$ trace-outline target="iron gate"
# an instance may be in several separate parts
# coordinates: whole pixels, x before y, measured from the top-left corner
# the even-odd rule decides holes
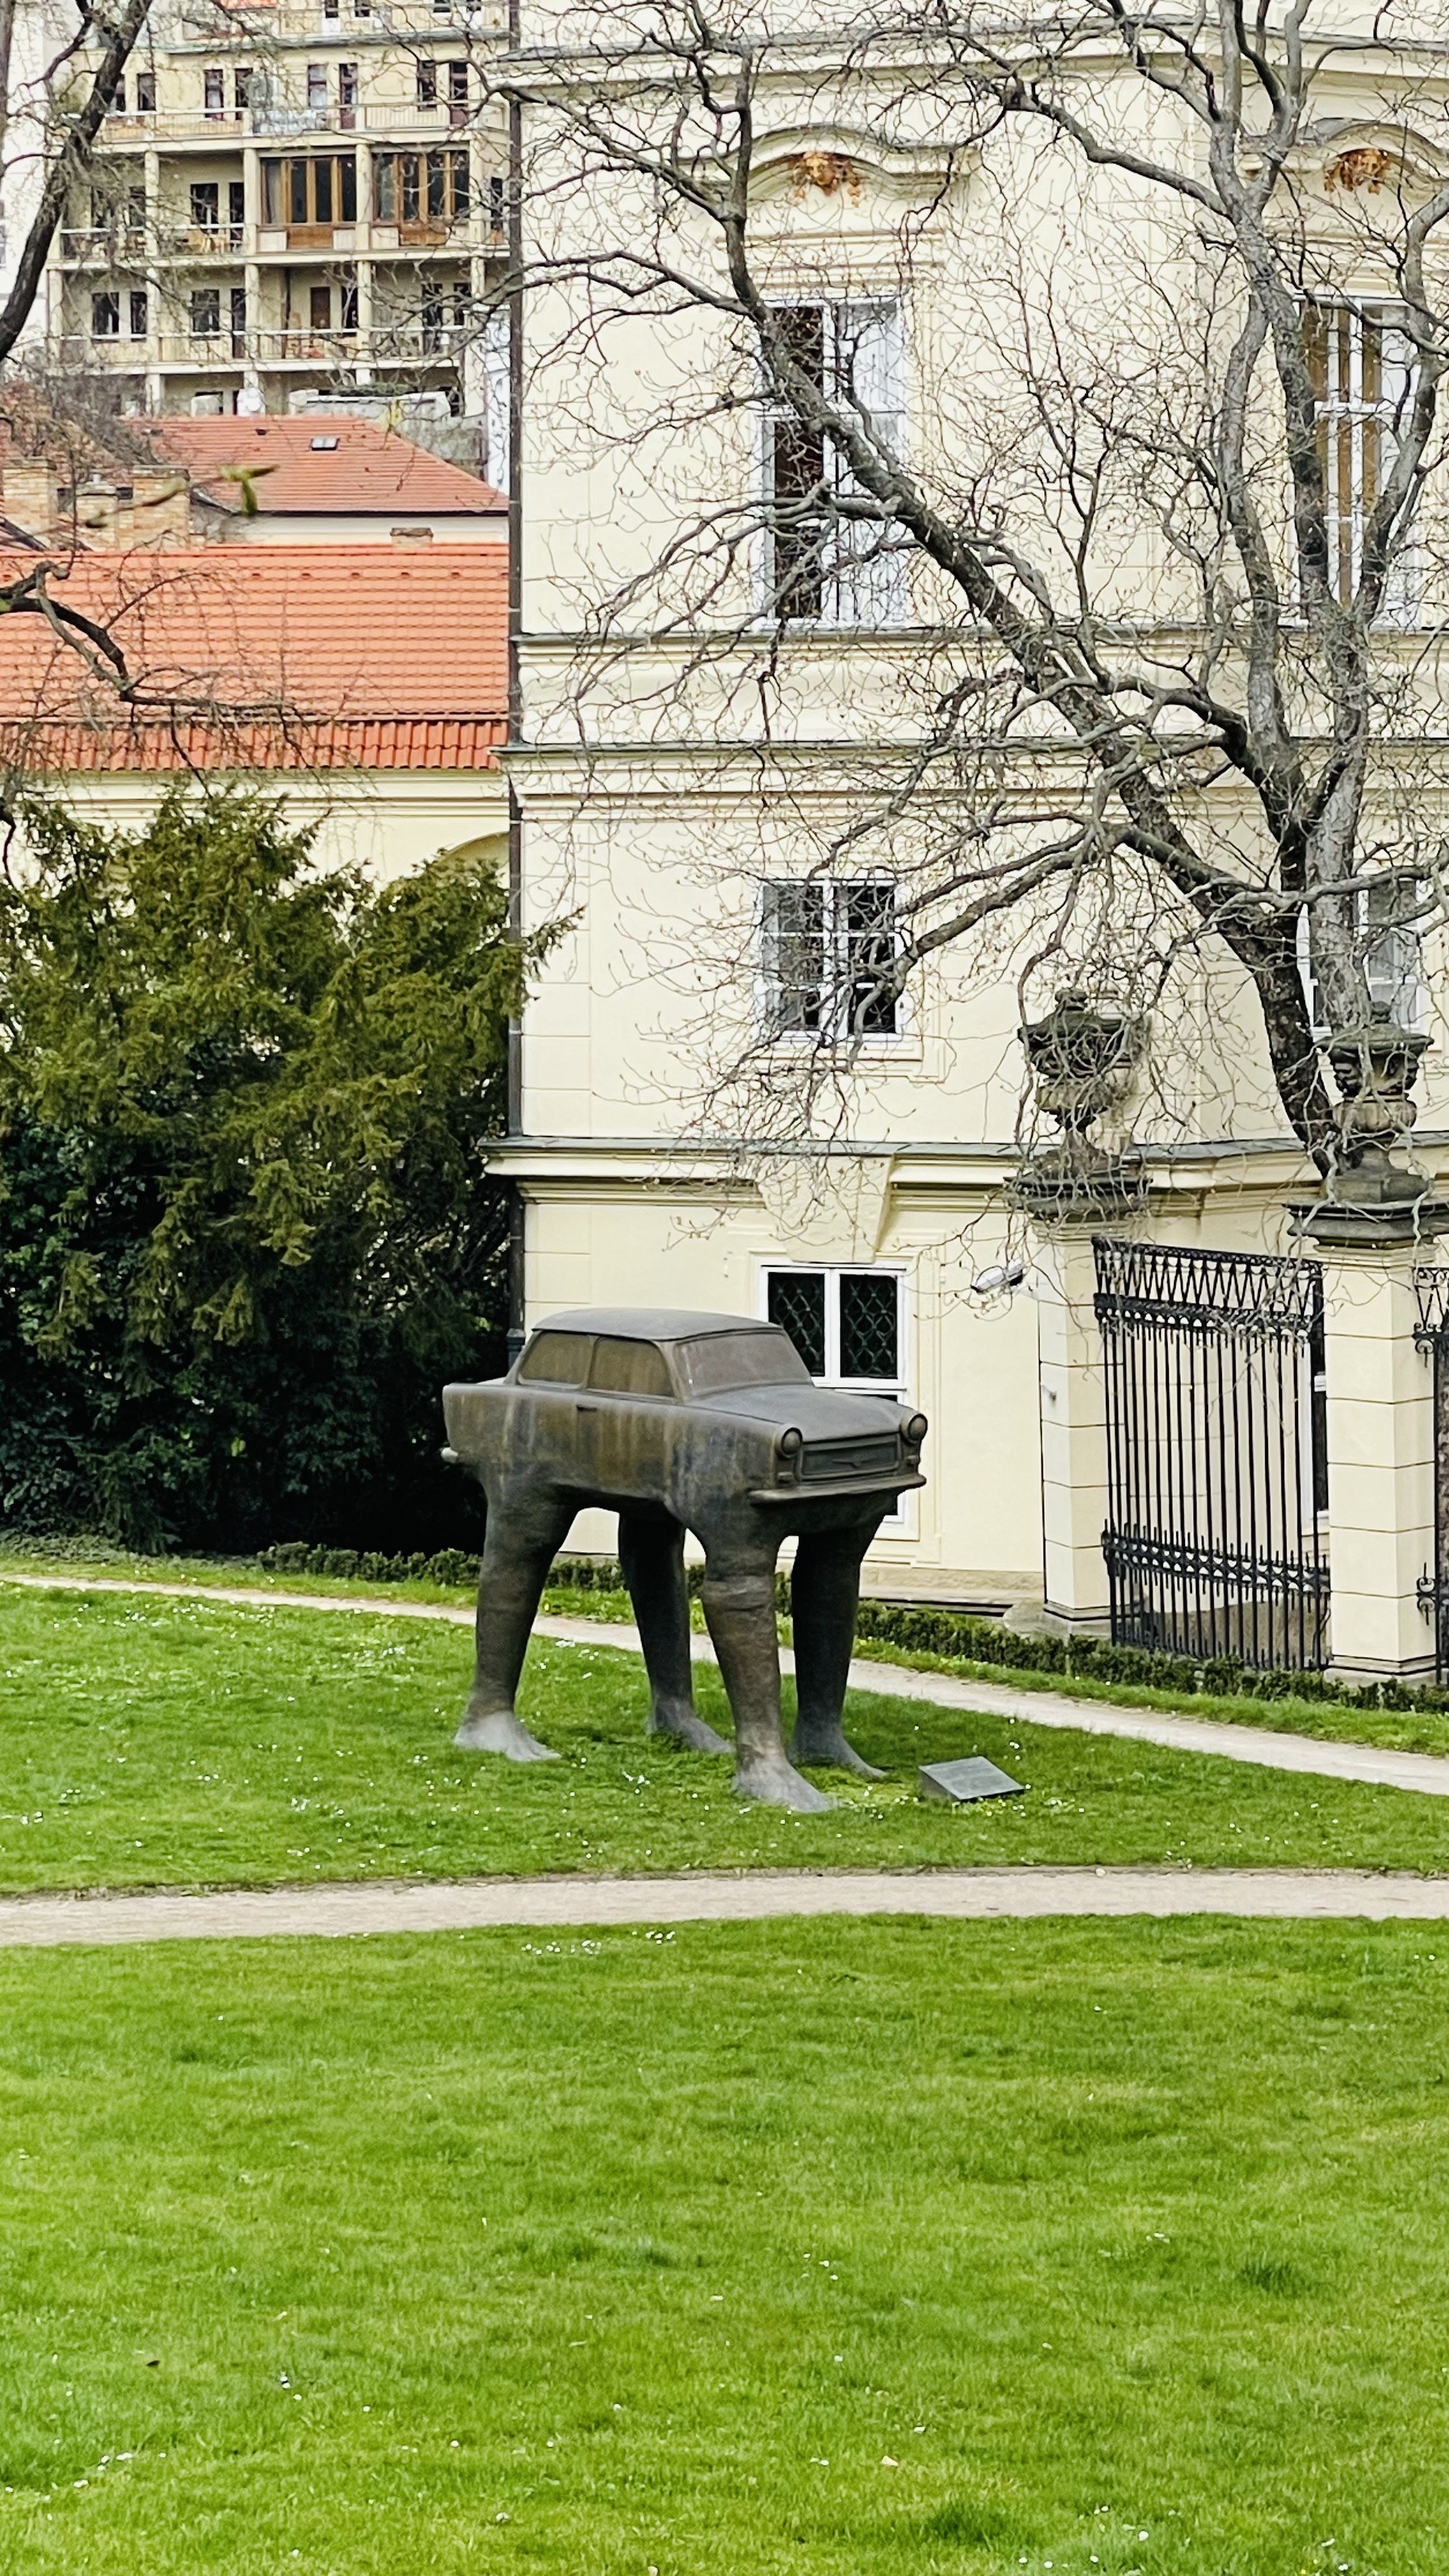
[[[1422,1268],[1414,1273],[1419,1313],[1416,1341],[1432,1367],[1434,1491],[1434,1553],[1432,1567],[1419,1584],[1420,1603],[1434,1626],[1436,1677],[1441,1684],[1449,1677],[1449,1265]]]
[[[1108,1465],[1108,1514],[1103,1536],[1114,1640],[1258,1667],[1316,1669],[1325,1659],[1329,1577],[1321,1519],[1327,1506],[1321,1267],[1316,1261],[1096,1240],[1096,1305],[1104,1352]]]

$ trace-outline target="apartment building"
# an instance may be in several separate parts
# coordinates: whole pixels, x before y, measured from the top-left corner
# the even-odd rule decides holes
[[[504,242],[504,164],[501,128],[482,104],[480,68],[496,31],[496,12],[414,0],[383,8],[371,0],[271,0],[242,10],[196,3],[157,11],[107,118],[90,178],[52,246],[41,327],[51,365],[103,377],[123,411],[204,416],[297,412],[335,402],[420,419],[464,416],[480,425],[470,461],[503,481],[504,345],[486,310]]]

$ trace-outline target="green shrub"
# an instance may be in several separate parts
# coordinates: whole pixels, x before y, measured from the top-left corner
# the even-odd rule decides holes
[[[135,836],[82,823],[50,803],[24,814],[27,865],[0,875],[0,1377],[0,1511],[11,1525],[48,1534],[91,1529],[130,1549],[251,1551],[300,1523],[334,1545],[335,1573],[398,1541],[427,1549],[480,1528],[476,1491],[441,1465],[440,1385],[502,1366],[506,1201],[484,1172],[486,1141],[502,1124],[506,1026],[543,939],[524,947],[508,933],[505,891],[485,863],[445,856],[382,889],[354,870],[322,870],[276,806],[244,793],[174,790]]]

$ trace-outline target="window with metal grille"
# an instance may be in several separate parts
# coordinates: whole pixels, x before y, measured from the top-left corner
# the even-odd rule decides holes
[[[808,1037],[829,1044],[900,1035],[902,1014],[897,962],[899,954],[898,889],[892,879],[796,879],[767,881],[761,892],[762,1018],[768,1034],[783,1039]]]
[[[1393,310],[1314,301],[1304,309],[1304,342],[1315,395],[1317,442],[1324,478],[1331,579],[1340,599],[1350,599],[1361,577],[1364,530],[1393,464],[1412,386],[1412,344]],[[1409,551],[1403,550],[1391,570],[1385,602],[1389,614],[1402,616],[1412,611],[1417,582]]]
[[[904,1393],[903,1275],[879,1268],[768,1268],[764,1274],[766,1315],[787,1333],[812,1377],[822,1384],[859,1388],[900,1395]]]
[[[906,612],[905,542],[889,521],[880,518],[822,428],[809,425],[787,401],[769,401],[764,415],[762,456],[766,531],[764,614],[785,621],[871,626],[899,623]],[[899,452],[903,427],[901,309],[895,298],[867,301],[805,302],[777,307],[776,321],[789,358],[827,402],[846,413],[887,454]]]

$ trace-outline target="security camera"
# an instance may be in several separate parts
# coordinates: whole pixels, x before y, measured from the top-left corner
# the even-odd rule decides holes
[[[1021,1259],[1015,1259],[1007,1263],[992,1265],[973,1278],[970,1289],[974,1295],[985,1297],[1020,1287],[1026,1279],[1026,1265]]]

